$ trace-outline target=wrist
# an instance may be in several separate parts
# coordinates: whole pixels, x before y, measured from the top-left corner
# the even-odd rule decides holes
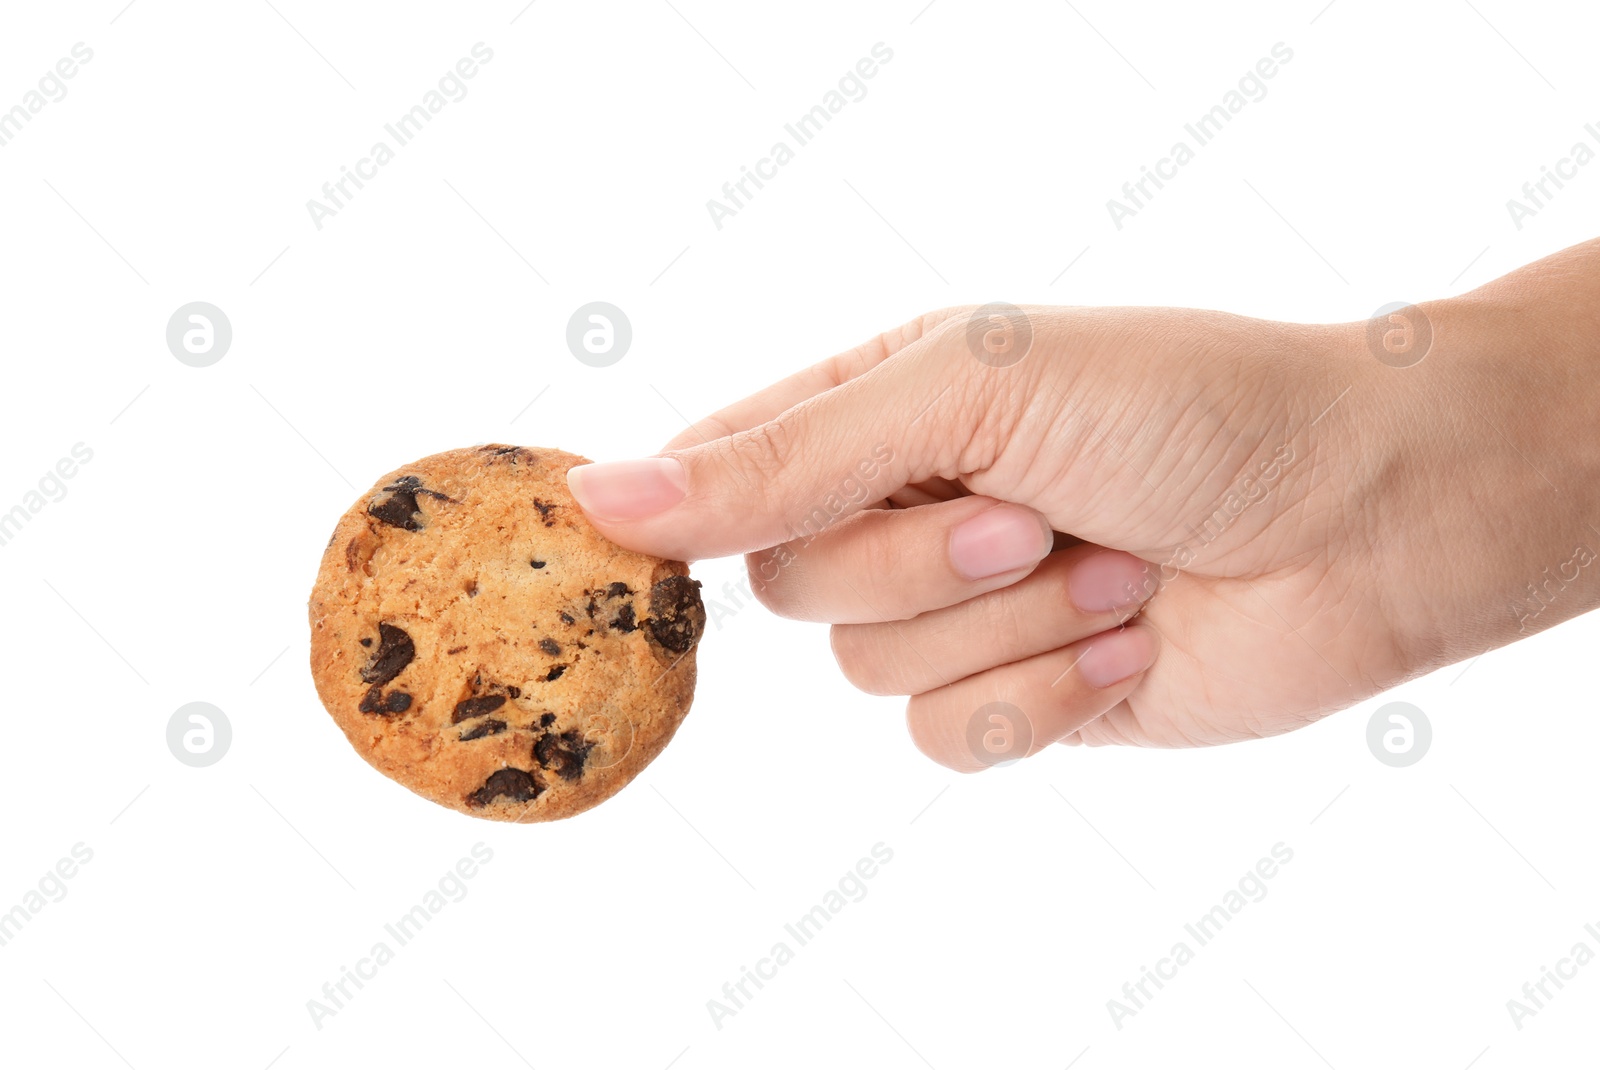
[[[1410,670],[1420,673],[1503,645],[1600,606],[1600,516],[1593,490],[1600,482],[1600,358],[1592,286],[1578,301],[1566,271],[1543,279],[1526,271],[1462,297],[1420,305],[1420,322],[1431,328],[1431,346],[1423,359],[1406,368],[1373,361],[1364,371],[1365,392],[1377,399],[1372,425],[1386,428],[1375,503],[1377,520],[1372,542],[1400,645]]]

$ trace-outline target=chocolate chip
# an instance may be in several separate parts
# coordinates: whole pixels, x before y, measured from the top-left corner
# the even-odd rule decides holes
[[[539,722],[541,727],[548,727],[552,725],[556,722],[557,718],[554,713],[547,712],[541,715]]]
[[[383,715],[401,713],[409,709],[412,703],[412,695],[402,691],[395,691],[383,696],[380,686],[373,686],[367,691],[358,707],[361,712]]]
[[[373,640],[369,637],[362,637],[359,641],[363,647],[371,647]]]
[[[570,625],[575,624],[575,618],[569,613],[563,610],[559,615],[563,623]]]
[[[686,653],[693,648],[704,630],[705,612],[699,593],[700,583],[683,576],[670,576],[653,585],[650,594],[650,618],[644,622],[649,637],[668,651],[679,654]]]
[[[538,559],[531,559],[529,563],[532,568],[537,569],[542,569],[546,567],[546,562]]]
[[[509,698],[514,699],[519,698],[522,693],[520,688],[511,684],[505,688],[507,694]]]
[[[534,773],[514,768],[503,768],[490,775],[483,786],[466,797],[468,805],[476,808],[484,806],[503,796],[514,802],[525,802],[533,800],[544,790],[544,786]]]
[[[554,681],[560,678],[565,671],[567,667],[566,665],[556,665],[550,669],[545,678],[546,681]]]
[[[421,494],[442,501],[454,503],[455,500],[442,493],[428,489],[423,486],[420,478],[415,476],[405,476],[398,479],[395,483],[382,488],[387,491],[416,494]]]
[[[399,627],[384,623],[379,623],[379,648],[360,670],[360,679],[370,684],[384,685],[394,679],[415,658],[415,646],[409,634]]]
[[[610,601],[631,596],[634,592],[625,582],[610,582],[605,588],[587,592],[590,596],[584,610],[590,619],[605,619],[599,600]],[[633,604],[629,601],[616,610],[607,626],[628,633],[635,631],[639,624]]]
[[[546,527],[550,527],[554,526],[554,522],[551,518],[551,513],[557,508],[555,505],[535,499],[532,504],[539,513],[541,519]]]
[[[459,723],[464,720],[493,712],[505,704],[507,698],[502,695],[491,695],[465,699],[456,705],[452,717],[452,723]]]
[[[391,496],[380,503],[369,504],[367,512],[376,519],[390,526],[410,531],[417,531],[421,529],[417,499],[418,494],[449,502],[455,501],[442,493],[430,490],[423,486],[420,478],[415,476],[404,476],[381,489]]]
[[[521,451],[521,447],[513,446],[504,446],[493,445],[483,447],[483,450],[497,456],[504,456],[510,454],[516,454]]]
[[[548,637],[540,640],[539,645],[540,649],[549,655],[556,656],[560,655],[561,651],[560,645],[554,640]]]
[[[414,493],[402,492],[393,494],[380,503],[369,504],[367,511],[374,518],[387,525],[407,531],[419,531],[422,525],[417,521],[418,509]]]
[[[364,569],[370,560],[377,546],[377,540],[367,531],[363,531],[348,541],[345,548],[345,558],[347,571],[353,573],[360,569]]]
[[[464,651],[468,648],[466,644],[459,646],[450,648],[446,651],[447,655],[453,655]]]
[[[466,585],[465,592],[469,598],[475,598],[479,592],[479,587],[475,580]]]
[[[469,741],[504,732],[508,726],[506,722],[496,719],[485,719],[461,734],[459,738],[460,741]]]
[[[579,732],[570,730],[559,734],[545,734],[534,744],[534,757],[541,766],[568,780],[576,780],[581,776],[587,756],[595,744],[583,738]]]

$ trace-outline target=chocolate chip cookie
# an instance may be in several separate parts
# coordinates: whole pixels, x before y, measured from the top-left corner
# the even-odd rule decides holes
[[[320,699],[356,750],[378,770],[428,799],[473,816],[524,823],[564,818],[596,805],[622,788],[664,748],[690,707],[695,680],[695,649],[706,620],[699,593],[684,564],[623,550],[594,531],[568,492],[564,474],[585,459],[556,450],[490,445],[433,455],[384,477],[342,517],[327,547],[310,601],[311,668]]]

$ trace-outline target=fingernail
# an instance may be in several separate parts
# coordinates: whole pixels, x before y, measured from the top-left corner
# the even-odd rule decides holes
[[[1105,633],[1090,640],[1088,648],[1081,656],[1076,666],[1083,678],[1091,687],[1099,689],[1111,686],[1148,668],[1154,659],[1154,644],[1147,629],[1130,627]]]
[[[966,578],[976,580],[1036,564],[1050,551],[1051,535],[1038,517],[1030,511],[1007,505],[997,505],[957,525],[950,535],[949,552],[953,568]]]
[[[1068,593],[1073,604],[1084,613],[1101,613],[1143,602],[1153,593],[1151,589],[1152,578],[1147,563],[1122,551],[1103,551],[1091,555],[1077,564],[1068,579]]]
[[[655,515],[682,501],[686,490],[686,476],[681,462],[671,457],[653,457],[643,459],[584,464],[570,469],[567,474],[569,488],[585,512],[602,520],[615,521],[635,521]]]

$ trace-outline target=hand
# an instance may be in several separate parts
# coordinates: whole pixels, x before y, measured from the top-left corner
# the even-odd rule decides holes
[[[958,308],[929,315],[785,380],[700,422],[654,458],[577,467],[569,483],[593,524],[631,549],[687,560],[745,551],[755,594],[777,614],[832,623],[835,655],[848,678],[866,692],[909,695],[908,728],[923,752],[954,769],[974,770],[1060,742],[1173,746],[1215,744],[1282,733],[1430,670],[1595,606],[1598,567],[1531,618],[1511,606],[1523,589],[1600,537],[1582,514],[1600,468],[1592,423],[1600,243],[1588,243],[1455,300],[1425,304],[1405,314],[1431,326],[1432,351],[1404,369],[1377,360],[1365,323],[1311,327],[1182,309],[1027,308],[1008,323]],[[1542,389],[1548,409],[1529,414],[1527,396]]]

